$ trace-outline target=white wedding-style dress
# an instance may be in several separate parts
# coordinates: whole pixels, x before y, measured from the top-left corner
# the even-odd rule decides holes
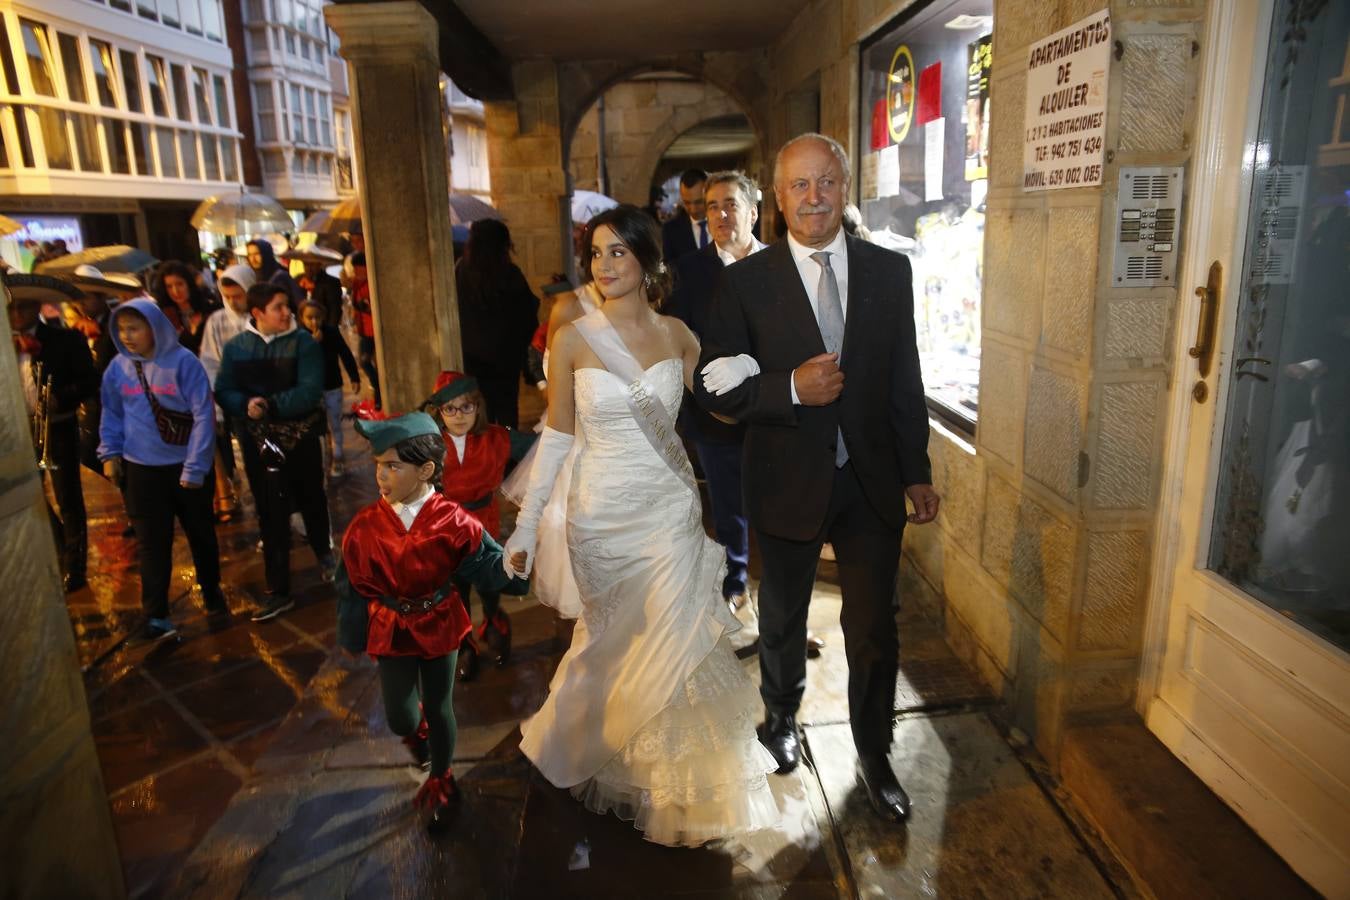
[[[558,479],[566,485],[565,537],[575,588],[545,592],[555,596],[575,589],[575,599],[556,603],[564,614],[578,616],[571,648],[561,661],[541,711],[522,724],[522,750],[553,785],[567,788],[592,811],[631,820],[647,839],[661,844],[691,846],[774,825],[780,816],[766,778],[777,766],[754,732],[760,708],[759,695],[733,653],[727,635],[739,627],[720,596],[725,553],[702,529],[700,500],[661,457],[640,428],[627,402],[627,384],[606,369],[584,368],[574,374],[578,450]],[[643,377],[673,419],[683,395],[683,363],[669,358],[647,369]],[[547,522],[540,529],[540,552],[546,544]]]

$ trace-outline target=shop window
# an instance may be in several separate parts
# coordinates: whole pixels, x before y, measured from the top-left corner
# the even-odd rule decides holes
[[[127,147],[127,125],[124,121],[108,118],[104,118],[103,123],[103,129],[105,145],[107,150],[110,170],[115,174],[131,174],[130,156]]]
[[[21,19],[20,26],[25,52],[27,56],[30,79],[33,89],[37,94],[53,97],[57,96],[53,75],[52,56],[45,25]]]
[[[196,180],[201,179],[196,143],[196,136],[194,132],[186,130],[181,130],[177,132],[180,157],[182,161],[183,173],[184,178]]]
[[[932,411],[965,430],[973,430],[977,418],[985,197],[987,192],[989,92],[993,20],[992,0],[940,0],[905,15],[865,44],[861,51],[858,192],[864,224],[871,230],[873,241],[905,254],[912,264],[916,330],[925,387]]]
[[[90,38],[91,62],[99,103],[105,107],[114,108],[118,106],[116,91],[115,63],[111,46],[105,42]]]

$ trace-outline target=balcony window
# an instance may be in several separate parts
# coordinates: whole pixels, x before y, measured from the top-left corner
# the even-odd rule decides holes
[[[177,132],[179,151],[182,162],[184,178],[196,180],[201,178],[201,172],[198,161],[196,136],[195,132],[188,130],[181,130]]]
[[[222,8],[220,0],[201,0],[203,28],[206,37],[211,40],[222,41]]]
[[[319,100],[319,112],[320,120],[319,124],[320,140],[322,146],[332,148],[332,132],[329,114],[329,95],[321,92]]]
[[[311,146],[319,146],[318,130],[315,97],[315,90],[306,88],[304,96],[305,100],[308,141]]]
[[[130,158],[127,148],[127,123],[121,120],[106,118],[103,121],[103,130],[106,148],[108,152],[109,168],[115,174],[131,174]]]
[[[13,154],[19,159],[21,165],[26,168],[35,168],[35,156],[27,125],[26,117],[23,112],[23,108],[18,106],[10,106],[6,108],[0,107],[0,116],[10,116],[14,124],[14,130],[18,144],[17,152]]]
[[[82,113],[73,113],[68,116],[72,126],[74,137],[74,145],[79,168],[84,171],[93,172],[102,172],[103,167],[99,144],[97,124],[95,117]]]
[[[114,8],[130,13],[131,11],[129,0],[109,0],[109,4]]]
[[[210,84],[209,75],[201,69],[195,69],[192,73],[192,82],[193,94],[196,105],[197,121],[206,125],[213,124],[213,117],[209,100]]]
[[[180,26],[179,4],[178,0],[158,0],[161,23],[176,28]],[[186,0],[189,5],[195,0]]]
[[[236,181],[238,177],[236,157],[237,147],[237,141],[233,138],[221,138],[221,156],[223,172],[223,180],[230,182]]]
[[[291,128],[292,140],[296,143],[304,143],[304,116],[302,107],[301,90],[299,86],[292,84],[290,88],[290,107],[292,123]]]
[[[131,112],[140,113],[145,111],[144,103],[138,73],[137,58],[135,53],[127,50],[119,50],[118,54],[121,66],[127,107]]]
[[[57,96],[53,74],[51,47],[48,42],[46,27],[41,24],[21,19],[20,24],[24,47],[28,62],[29,74],[33,89],[38,94],[53,97]]]
[[[186,75],[184,67],[176,63],[171,65],[171,74],[177,118],[183,121],[192,121],[192,117]],[[199,106],[198,118],[209,124],[209,116],[205,112],[205,108]]]
[[[78,41],[74,36],[63,33],[58,33],[58,43],[68,99],[82,103],[87,102],[87,94],[83,69],[81,64]]]
[[[257,118],[259,137],[264,142],[269,143],[277,141],[276,115],[273,100],[273,86],[271,82],[255,82],[253,86],[254,96],[254,106]]]
[[[220,75],[214,75],[213,81],[216,115],[215,124],[221,127],[231,127],[232,120],[228,95],[224,78]]]
[[[166,128],[153,128],[159,158],[160,176],[164,178],[178,178],[180,175],[175,146],[174,130]]]
[[[145,74],[151,102],[151,109],[156,116],[169,117],[167,85],[164,69],[164,62],[161,58],[146,54],[145,59]]]
[[[135,174],[153,177],[154,173],[150,160],[150,127],[142,123],[127,123],[131,141],[132,153],[136,170]]]
[[[198,36],[202,36],[202,14],[199,0],[181,0],[181,9],[184,29],[189,33]]]
[[[210,181],[220,180],[220,164],[217,137],[204,133],[201,137],[201,146],[203,161],[203,179]]]
[[[91,62],[95,83],[100,105],[111,108],[117,108],[115,65],[112,48],[108,43],[90,38]]]
[[[56,110],[44,106],[27,107],[15,105],[16,118],[26,116],[26,111],[31,110],[37,119],[38,129],[45,151],[48,168],[68,170],[73,168],[72,157],[67,137],[63,115]]]
[[[158,19],[158,12],[156,6],[155,0],[136,0],[137,11],[141,17],[154,21]]]

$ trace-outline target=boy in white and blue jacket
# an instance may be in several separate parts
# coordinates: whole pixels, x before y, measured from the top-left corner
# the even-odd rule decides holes
[[[220,588],[220,563],[212,509],[215,420],[211,384],[200,360],[180,345],[174,327],[154,301],[134,298],[111,312],[108,326],[118,353],[103,375],[99,455],[107,475],[115,480],[125,473],[127,509],[139,542],[142,604],[148,618],[143,637],[155,640],[177,634],[167,610],[175,516],[186,534],[208,613],[226,614],[226,603]],[[177,414],[179,428],[172,427],[173,414]]]

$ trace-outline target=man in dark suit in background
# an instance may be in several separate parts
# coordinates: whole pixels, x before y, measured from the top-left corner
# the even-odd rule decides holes
[[[840,225],[850,182],[848,158],[836,140],[808,133],[785,143],[775,162],[774,191],[788,227],[788,238],[724,270],[713,305],[694,390],[705,409],[747,423],[744,457],[745,500],[763,562],[760,602],[761,692],[767,711],[759,736],[786,773],[799,764],[800,747],[795,718],[805,687],[806,620],[821,546],[829,540],[836,554],[843,600],[841,615],[849,673],[850,720],[862,778],[874,810],[891,821],[905,821],[911,804],[889,764],[898,655],[894,597],[903,525],[931,522],[939,511],[927,454],[928,423],[913,321],[912,273],[906,257],[845,235]],[[905,518],[906,496],[916,511]]]
[[[40,410],[42,383],[51,383],[50,401],[45,410],[47,417],[47,453],[54,467],[50,471],[53,493],[60,512],[58,521],[54,515],[54,525],[60,546],[65,589],[70,593],[86,585],[87,541],[86,511],[80,478],[80,442],[77,414],[80,403],[98,393],[100,382],[86,340],[80,332],[48,325],[40,320],[41,300],[20,297],[9,299],[8,316],[20,369],[20,382],[30,417]],[[42,382],[35,378],[40,370]]]
[[[680,181],[680,208],[676,215],[662,226],[663,258],[670,266],[688,253],[707,247],[711,241],[706,220],[704,195],[707,176],[702,169],[688,169],[682,173]]]

